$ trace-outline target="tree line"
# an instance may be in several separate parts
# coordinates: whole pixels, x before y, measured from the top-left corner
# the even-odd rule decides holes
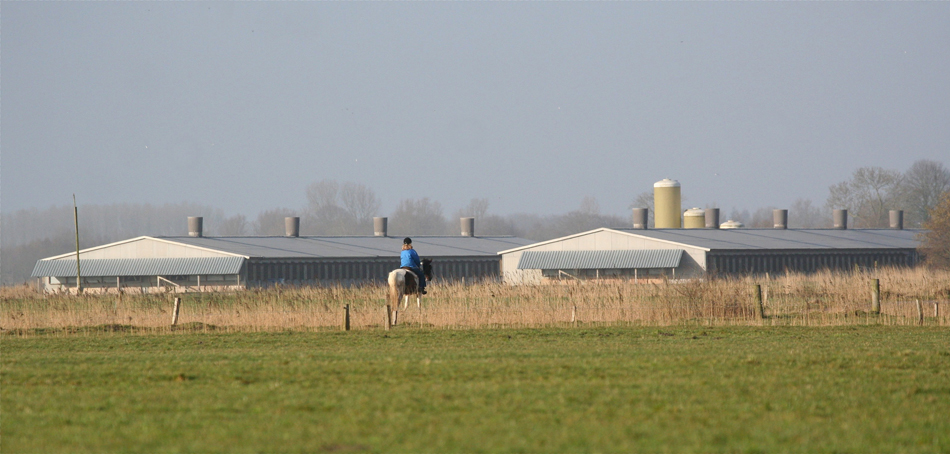
[[[182,236],[187,234],[187,216],[202,216],[204,233],[208,236],[279,236],[285,234],[284,217],[301,217],[300,235],[373,235],[373,217],[380,216],[381,202],[372,189],[362,184],[324,180],[312,184],[306,188],[307,203],[298,209],[276,208],[264,210],[251,220],[242,214],[228,216],[220,209],[211,206],[187,203],[157,205],[139,204],[79,205],[80,248],[86,248],[141,236]],[[414,235],[460,235],[460,217],[476,217],[476,235],[485,236],[516,236],[539,241],[606,226],[623,227],[629,225],[629,218],[601,214],[595,199],[587,197],[578,209],[559,215],[519,214],[504,216],[489,213],[489,199],[476,198],[447,216],[447,212],[439,202],[428,198],[402,200],[388,216],[388,229],[391,236]],[[29,277],[37,260],[76,250],[72,205],[44,209],[30,209],[1,214],[0,221],[3,227],[0,245],[0,283],[7,285],[25,282]]]
[[[205,235],[213,236],[284,235],[284,217],[300,216],[302,235],[373,235],[373,217],[381,216],[381,201],[371,188],[358,183],[323,180],[306,187],[306,204],[298,208],[277,208],[264,210],[251,220],[242,214],[227,216],[221,209],[206,205],[187,203],[157,205],[137,204],[80,205],[80,247],[85,248],[144,235],[176,236],[187,234],[187,216],[204,216]],[[863,167],[854,171],[850,178],[829,187],[829,195],[823,207],[816,206],[810,199],[798,199],[789,208],[789,228],[822,228],[831,226],[831,209],[847,208],[855,229],[888,227],[888,209],[904,209],[906,228],[920,228],[930,220],[931,212],[950,189],[950,171],[939,162],[921,159],[904,172],[874,167]],[[428,198],[401,200],[393,212],[388,214],[390,235],[459,235],[461,217],[476,217],[476,234],[482,236],[507,235],[542,241],[601,227],[630,227],[630,215],[603,214],[595,198],[586,196],[577,208],[564,214],[546,215],[518,213],[503,216],[491,213],[488,199],[474,198],[466,205],[448,214],[439,202]],[[75,250],[72,206],[32,209],[1,214],[2,234],[0,245],[0,283],[13,284],[27,280],[37,260]],[[724,209],[720,220],[733,219],[750,228],[772,228],[772,205],[751,210],[733,208],[727,215]],[[653,213],[653,193],[644,191],[633,200],[629,207],[648,207]]]

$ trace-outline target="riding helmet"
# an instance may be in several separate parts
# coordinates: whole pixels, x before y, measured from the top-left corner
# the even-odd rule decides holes
[[[407,237],[403,240],[404,245],[405,244],[411,244],[412,242],[411,238]]]

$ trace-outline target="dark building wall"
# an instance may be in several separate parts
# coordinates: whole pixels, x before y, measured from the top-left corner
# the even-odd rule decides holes
[[[368,259],[350,260],[328,259],[250,259],[247,265],[247,281],[250,286],[266,286],[278,283],[292,285],[312,285],[336,282],[349,284],[355,282],[385,282],[388,273],[399,266],[399,259]]]
[[[707,273],[714,275],[777,274],[787,271],[807,273],[812,273],[822,270],[852,270],[856,267],[867,268],[890,266],[914,266],[919,258],[915,249],[887,249],[885,250],[785,251],[765,251],[761,252],[739,251],[712,251],[707,254]]]
[[[399,267],[400,262],[397,258],[351,259],[324,259],[251,259],[247,266],[247,281],[250,286],[265,286],[279,283],[291,285],[314,285],[370,283],[383,283],[387,281],[388,274]],[[495,257],[448,257],[433,259],[433,278],[437,280],[458,281],[464,278],[469,281],[487,278],[496,278],[500,273],[499,259]]]
[[[475,280],[488,278],[492,279],[500,277],[500,258],[494,257],[486,258],[448,258],[436,260],[433,264],[434,268],[433,273],[436,279],[442,279],[450,281],[459,281],[464,279],[469,282]]]

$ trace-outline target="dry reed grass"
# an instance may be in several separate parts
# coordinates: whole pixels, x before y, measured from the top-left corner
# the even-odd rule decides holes
[[[435,282],[419,310],[413,300],[408,308],[399,310],[400,325],[435,328],[534,327],[571,325],[573,315],[578,325],[779,325],[918,324],[916,300],[921,300],[927,325],[950,326],[950,272],[918,268],[863,271],[720,279],[671,283],[638,284],[618,281],[586,281],[563,285],[513,286],[497,283],[470,285]],[[215,329],[252,331],[340,329],[344,305],[350,305],[353,329],[380,328],[384,323],[387,288],[381,286],[276,288],[247,290],[231,293],[71,295],[43,295],[25,286],[0,288],[0,330],[23,334],[38,329],[66,330],[82,327],[101,327],[169,331],[174,297],[183,298],[179,324],[195,329]],[[870,314],[871,280],[880,278],[882,314]],[[753,293],[753,284],[762,284],[766,318],[760,320]],[[934,316],[934,303],[941,303],[939,318]]]

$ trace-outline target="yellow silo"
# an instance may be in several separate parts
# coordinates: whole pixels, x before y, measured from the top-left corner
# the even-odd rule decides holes
[[[681,207],[681,189],[679,181],[668,179],[664,179],[654,184],[654,212],[655,228],[659,229],[668,228],[682,228],[680,213]]]
[[[700,229],[705,228],[705,210],[700,208],[692,208],[684,212],[683,219],[683,226],[687,229]]]

